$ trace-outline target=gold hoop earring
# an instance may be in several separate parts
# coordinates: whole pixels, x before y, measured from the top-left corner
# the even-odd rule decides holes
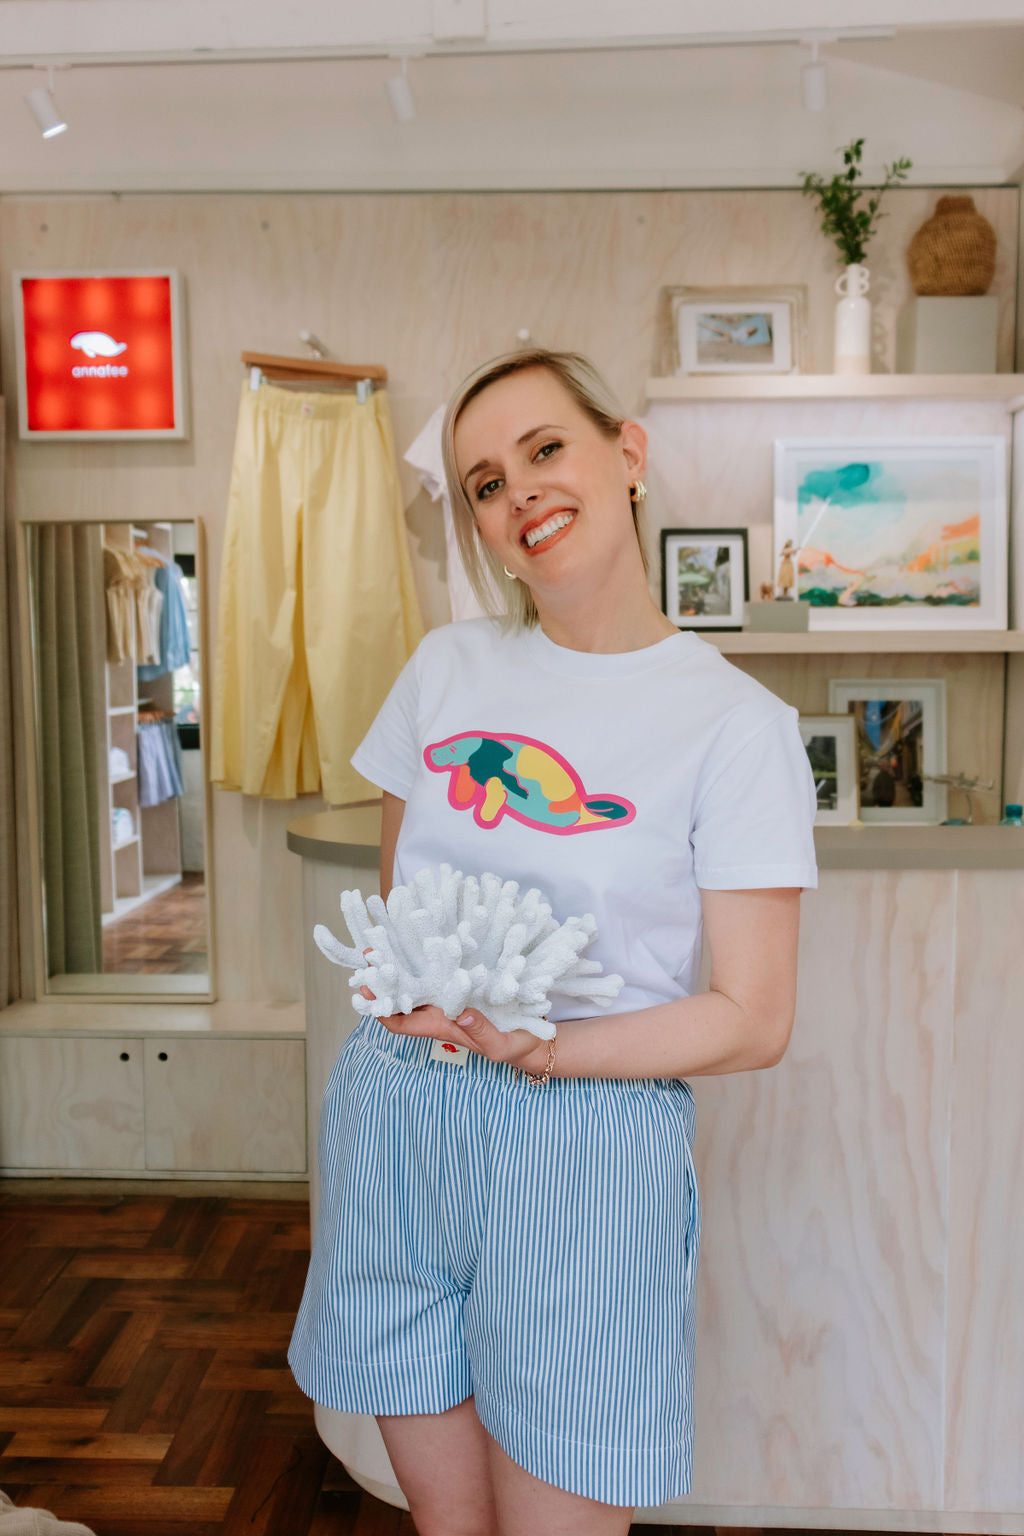
[[[643,481],[638,478],[630,490],[630,500],[639,503],[644,501],[647,495],[647,491]]]
[[[507,566],[503,566],[504,571],[507,577],[514,580],[518,578],[515,573],[508,570]]]

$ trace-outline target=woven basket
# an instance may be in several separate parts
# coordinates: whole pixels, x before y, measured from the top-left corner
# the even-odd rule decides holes
[[[923,296],[985,295],[993,279],[996,259],[996,236],[993,227],[976,209],[972,197],[965,195],[940,197],[933,216],[922,225],[913,237],[907,251],[907,263],[915,294]]]

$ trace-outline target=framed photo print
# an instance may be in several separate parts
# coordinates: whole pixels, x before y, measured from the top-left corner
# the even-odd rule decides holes
[[[1007,442],[1002,436],[838,439],[784,439],[775,441],[774,504],[775,566],[780,594],[810,606],[810,629],[910,629],[915,630],[1006,629],[1007,620]]]
[[[743,605],[749,594],[747,529],[734,527],[721,529],[661,529],[662,609],[673,622],[681,629],[740,630],[743,622]]]
[[[848,713],[853,717],[856,741],[861,821],[874,822],[937,824],[945,819],[947,812],[946,786],[931,782],[926,775],[946,773],[946,700],[944,679],[832,679],[829,684],[829,708],[832,713]]]
[[[20,438],[40,441],[184,438],[187,433],[181,278],[176,269],[121,271],[19,272],[13,274]]]
[[[654,361],[656,374],[778,374],[800,372],[805,348],[806,287],[800,286],[756,288],[705,288],[673,287],[662,290],[659,331],[661,356]]]
[[[858,818],[859,798],[859,779],[855,721],[851,714],[800,716],[799,728],[814,776],[817,798],[815,825],[846,826]]]

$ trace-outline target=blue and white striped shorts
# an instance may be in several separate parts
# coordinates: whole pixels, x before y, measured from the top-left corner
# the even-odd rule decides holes
[[[689,1491],[692,1465],[696,1271],[700,1232],[700,1203],[692,1156],[695,1102],[681,1079],[554,1078],[535,1088],[514,1068],[471,1052],[464,1068],[430,1059],[432,1040],[393,1034],[369,1016],[359,1024],[339,1054],[325,1092],[319,1134],[321,1205],[306,1285],[287,1357],[298,1386],[316,1402],[344,1411],[389,1414],[439,1413],[473,1395],[479,1420],[513,1460],[544,1481],[585,1497],[621,1505],[656,1505]]]

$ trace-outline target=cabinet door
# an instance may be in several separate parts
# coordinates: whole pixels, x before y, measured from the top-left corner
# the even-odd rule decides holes
[[[0,1167],[139,1171],[145,1168],[143,1114],[143,1061],[139,1039],[107,1038],[59,1038],[39,1036],[0,1037]]]
[[[145,1043],[146,1164],[152,1170],[224,1172],[304,1172],[306,1167],[305,1084],[304,1047],[303,1040],[201,1039],[170,1036],[148,1038]]]

